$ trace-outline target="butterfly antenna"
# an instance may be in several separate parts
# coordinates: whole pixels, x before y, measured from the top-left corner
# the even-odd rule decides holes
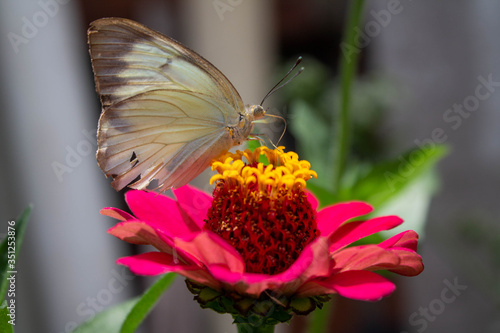
[[[275,92],[283,87],[287,84],[297,76],[304,70],[304,67],[302,67],[289,79],[283,84],[281,84],[290,74],[301,62],[303,57],[299,56],[295,63],[292,67],[282,79],[267,93],[260,104],[262,106],[265,101],[265,100]]]

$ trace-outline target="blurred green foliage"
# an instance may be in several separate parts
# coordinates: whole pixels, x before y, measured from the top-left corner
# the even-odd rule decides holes
[[[323,206],[343,201],[360,200],[370,203],[376,210],[377,215],[383,212],[400,215],[406,222],[404,227],[422,233],[429,203],[432,196],[438,188],[438,178],[435,171],[436,163],[448,153],[445,145],[431,145],[415,148],[388,158],[388,146],[379,130],[389,109],[393,108],[396,98],[401,96],[401,92],[386,78],[380,75],[369,74],[354,80],[352,84],[352,93],[349,112],[351,113],[351,137],[346,170],[343,174],[340,183],[336,186],[332,170],[338,166],[333,164],[330,152],[336,136],[333,130],[332,122],[338,121],[337,117],[341,96],[340,85],[326,66],[309,57],[304,57],[306,69],[297,80],[282,91],[282,98],[290,105],[288,118],[290,131],[294,137],[300,158],[311,162],[313,170],[317,171],[319,178],[308,181],[308,188],[314,192]]]
[[[118,333],[130,333],[135,332],[140,325],[152,310],[163,294],[171,285],[177,275],[173,273],[169,273],[162,276],[157,280],[140,296],[109,308],[101,312],[91,319],[83,323],[72,332],[77,333],[93,333],[97,332]]]

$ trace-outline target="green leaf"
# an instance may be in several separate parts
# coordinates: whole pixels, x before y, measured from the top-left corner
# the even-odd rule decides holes
[[[330,184],[331,173],[325,153],[330,145],[331,140],[330,136],[329,119],[325,119],[315,107],[302,100],[296,100],[291,103],[292,116],[290,117],[294,120],[290,122],[290,129],[296,139],[297,148],[301,153],[300,158],[309,161],[317,173],[323,184]],[[314,135],[311,134],[313,130]]]
[[[1,306],[0,309],[0,332],[5,333],[14,333],[13,326],[8,322],[12,320],[9,316],[9,311],[7,307],[7,301],[4,301]]]
[[[135,332],[138,327],[144,319],[150,312],[158,301],[160,297],[164,292],[173,282],[176,276],[173,272],[165,275],[154,283],[143,295],[138,302],[133,308],[128,315],[121,329],[120,333]]]
[[[249,150],[253,151],[257,148],[261,146],[260,142],[258,141],[260,140],[251,140],[246,142],[248,149],[251,149]]]
[[[4,300],[7,289],[8,282],[7,277],[9,271],[14,271],[16,270],[15,266],[11,267],[9,263],[9,255],[12,255],[12,247],[14,247],[14,263],[17,262],[19,251],[21,247],[28,219],[31,213],[32,207],[30,204],[15,221],[9,221],[7,224],[6,231],[7,235],[0,245],[0,300]],[[11,232],[15,232],[15,241],[8,238],[12,236]]]
[[[434,145],[421,148],[417,148],[399,156],[393,160],[384,162],[373,166],[367,174],[359,178],[353,185],[343,188],[339,196],[339,201],[350,200],[360,200],[365,201],[378,208],[391,199],[395,197],[409,185],[430,169],[441,159],[445,156],[448,151],[447,147],[443,145]]]
[[[119,333],[123,322],[124,322],[130,312],[139,301],[140,297],[135,298],[127,301],[107,309],[97,314],[94,318],[87,321],[83,323],[71,333],[93,333],[98,332],[115,333]]]
[[[438,189],[438,178],[435,170],[431,169],[423,173],[410,184],[396,195],[386,202],[379,208],[376,211],[377,216],[392,215],[397,215],[403,219],[404,223],[393,229],[381,232],[382,238],[388,238],[400,232],[410,229],[416,231],[419,235],[420,239],[423,239],[428,212],[428,208],[430,204],[432,197]]]
[[[175,273],[171,273],[165,275],[156,281],[143,295],[117,305],[101,312],[92,319],[83,323],[72,332],[74,333],[93,333],[98,332],[115,333],[134,332],[151,310],[165,290],[171,285],[175,277]]]

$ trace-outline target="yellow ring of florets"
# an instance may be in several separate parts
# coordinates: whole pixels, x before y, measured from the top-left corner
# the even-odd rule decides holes
[[[289,188],[299,187],[306,188],[306,181],[313,177],[317,179],[317,172],[310,170],[311,164],[305,160],[299,160],[297,154],[293,152],[283,153],[284,147],[279,147],[273,150],[263,146],[254,150],[253,152],[248,149],[234,153],[229,152],[212,161],[212,170],[216,170],[219,173],[210,178],[210,185],[219,180],[232,180],[243,186],[253,183],[257,183],[260,191],[266,191],[270,185],[273,188],[278,188],[282,186]],[[265,155],[269,161],[269,165],[265,165],[258,160],[261,155]],[[243,156],[247,161],[247,163],[243,162]]]

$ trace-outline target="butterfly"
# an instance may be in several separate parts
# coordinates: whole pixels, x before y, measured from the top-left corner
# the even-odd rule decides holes
[[[265,116],[266,112],[261,105],[245,106],[238,92],[226,77],[210,62],[177,41],[134,21],[121,18],[104,18],[92,22],[88,30],[88,42],[97,93],[100,97],[102,108],[97,134],[98,148],[96,156],[98,164],[107,177],[112,176],[112,187],[118,191],[127,186],[136,189],[144,189],[155,179],[157,180],[161,191],[184,186],[209,166],[211,161],[249,138],[254,127],[254,123]]]

